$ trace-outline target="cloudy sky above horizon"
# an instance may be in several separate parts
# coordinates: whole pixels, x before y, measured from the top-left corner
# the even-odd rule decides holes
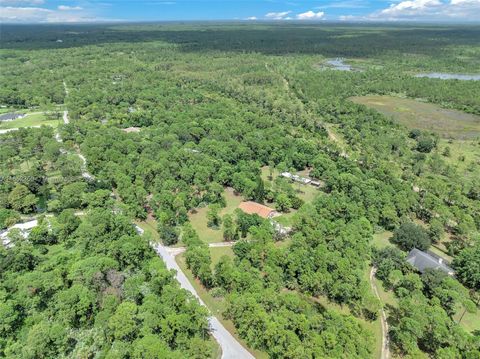
[[[290,0],[124,0],[0,0],[0,22],[9,23],[63,23],[119,21],[164,21],[187,20],[240,20],[259,21],[264,20],[287,21],[395,21],[444,22],[480,22],[480,0],[342,0],[338,1]]]

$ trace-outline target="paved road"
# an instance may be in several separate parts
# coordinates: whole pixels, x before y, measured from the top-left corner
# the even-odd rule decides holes
[[[247,351],[226,329],[216,317],[210,315],[209,321],[213,336],[222,348],[222,359],[254,359],[254,356]],[[181,287],[189,291],[198,299],[201,304],[205,306],[205,303],[200,298],[192,285],[186,276],[182,271],[176,262],[174,256],[170,254],[166,247],[160,244],[152,244],[153,248],[165,263],[168,269],[174,269],[176,272],[176,278]]]
[[[64,124],[69,124],[68,111],[66,110],[64,111],[63,112],[63,118]]]
[[[381,315],[382,339],[382,344],[381,359],[389,359],[390,357],[388,334],[389,329],[386,314],[383,308],[383,304],[382,302]],[[375,266],[371,268],[370,275],[370,283],[373,291],[377,298],[381,301],[376,284],[375,285],[374,277],[376,270]]]
[[[7,238],[11,230],[15,229],[19,229],[24,237],[27,238],[30,230],[38,225],[38,223],[37,219],[34,219],[29,221],[21,223],[18,223],[12,226],[5,230],[1,231],[0,232],[0,239],[2,244],[7,247],[10,245],[10,240]]]

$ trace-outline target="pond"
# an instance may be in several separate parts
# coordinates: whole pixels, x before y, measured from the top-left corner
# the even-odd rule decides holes
[[[340,58],[335,58],[337,59],[328,60],[326,63],[331,66],[331,69],[342,71],[352,71],[352,67],[349,65],[344,63],[344,59]]]
[[[480,75],[454,74],[456,73],[438,73],[435,72],[431,73],[424,73],[415,75],[415,77],[423,77],[439,79],[448,80],[452,79],[463,80],[472,80],[476,81],[480,80]]]

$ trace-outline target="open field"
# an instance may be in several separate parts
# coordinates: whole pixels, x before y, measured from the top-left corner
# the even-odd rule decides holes
[[[36,112],[38,113],[32,113],[23,118],[10,121],[4,121],[0,122],[0,129],[20,128],[25,127],[31,127],[44,125],[47,126],[56,127],[60,124],[60,120],[47,120],[44,114]]]
[[[223,231],[220,229],[213,229],[207,226],[208,221],[207,218],[208,207],[203,207],[189,213],[189,220],[193,227],[197,232],[201,240],[208,243],[217,242],[223,242]],[[228,188],[224,191],[224,195],[226,200],[226,207],[220,211],[220,215],[223,216],[226,214],[232,214],[234,211],[243,200],[243,197],[235,194],[232,188]]]
[[[415,100],[389,96],[370,95],[350,98],[351,101],[371,107],[388,117],[392,117],[394,120],[411,129],[416,128],[436,133],[445,138],[466,139],[473,139],[480,136],[480,117],[455,110],[445,109],[441,108],[440,106]]]
[[[446,162],[458,171],[463,176],[471,178],[480,178],[480,140],[451,140],[441,139],[438,144],[438,152]],[[450,153],[449,157],[444,155],[446,147]]]

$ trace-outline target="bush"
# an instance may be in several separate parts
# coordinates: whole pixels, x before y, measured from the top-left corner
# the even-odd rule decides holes
[[[422,227],[411,222],[405,222],[400,225],[394,232],[392,239],[392,242],[398,245],[401,249],[405,251],[409,251],[414,248],[422,250],[426,250],[430,247],[431,243],[428,233]]]
[[[435,142],[433,138],[429,136],[422,136],[418,138],[417,139],[417,145],[416,149],[420,152],[425,153],[429,153],[435,146]]]

